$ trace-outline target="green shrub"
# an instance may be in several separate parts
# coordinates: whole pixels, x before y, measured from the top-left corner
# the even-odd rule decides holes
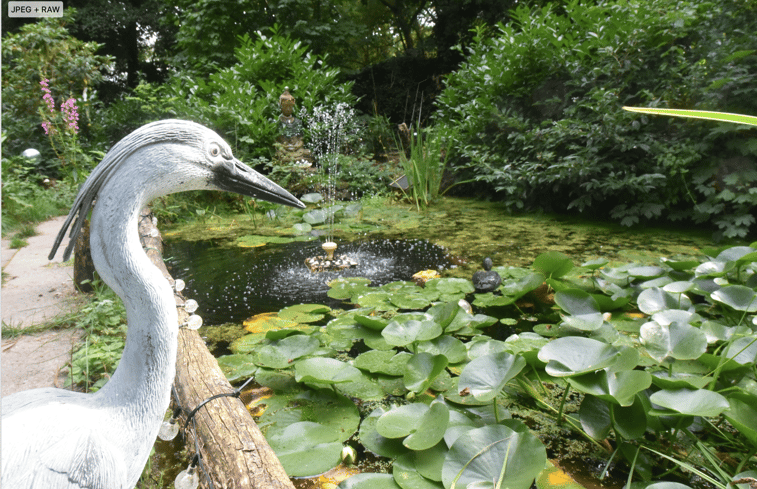
[[[574,210],[611,217],[627,225],[655,218],[681,219],[712,224],[725,237],[745,236],[752,228],[757,201],[754,179],[757,144],[754,132],[707,122],[633,116],[622,111],[622,105],[695,108],[757,114],[757,87],[747,74],[757,71],[757,3],[726,0],[705,3],[646,1],[588,3],[570,2],[559,10],[551,5],[535,9],[522,5],[512,11],[512,24],[500,25],[492,36],[479,29],[462,67],[447,78],[445,90],[438,100],[437,122],[456,127],[460,132],[452,164],[488,185],[511,209]]]
[[[279,96],[287,86],[296,99],[298,107],[309,110],[318,105],[333,105],[342,101],[353,106],[356,100],[351,93],[351,83],[338,82],[339,70],[327,66],[325,57],[313,56],[302,43],[280,34],[278,26],[270,28],[270,36],[259,32],[256,40],[246,35],[239,37],[240,46],[235,49],[237,64],[211,74],[207,79],[194,79],[181,75],[177,76],[172,86],[177,101],[175,107],[177,116],[186,117],[213,127],[226,137],[235,149],[237,156],[244,160],[259,157],[270,157],[274,150],[274,140],[277,134],[277,122],[280,112],[278,104]]]

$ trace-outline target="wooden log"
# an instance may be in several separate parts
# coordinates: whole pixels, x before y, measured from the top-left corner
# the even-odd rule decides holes
[[[244,405],[237,397],[219,397],[202,406],[194,416],[196,429],[188,428],[185,433],[190,449],[194,451],[195,442],[200,448],[200,457],[216,489],[252,488],[295,489],[278,459]],[[185,409],[180,421],[183,428],[188,413],[207,399],[218,394],[235,392],[197,331],[181,328],[179,334],[176,378],[174,384],[179,404]],[[159,267],[170,283],[175,284],[162,259],[162,242],[148,207],[142,210],[139,228],[142,244],[154,264]],[[175,293],[179,315],[179,324],[185,322],[189,315],[182,307],[185,301],[181,293]],[[202,487],[209,487],[202,472],[200,478]]]

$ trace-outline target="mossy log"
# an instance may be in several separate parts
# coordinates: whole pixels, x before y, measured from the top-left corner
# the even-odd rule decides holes
[[[200,455],[215,488],[250,488],[295,489],[278,459],[244,405],[238,397],[220,397],[209,402],[199,409],[195,415],[196,430],[188,429],[185,434],[190,450],[194,451],[195,442],[200,448]],[[179,334],[176,378],[174,384],[178,402],[184,409],[180,422],[184,427],[187,414],[202,402],[214,395],[236,391],[226,379],[220,368],[197,331],[181,328]],[[153,262],[163,273],[171,284],[175,283],[162,260],[162,241],[149,208],[144,208],[141,214],[139,229],[142,245]],[[182,306],[185,301],[181,293],[175,293],[180,324],[186,321],[189,315]],[[203,487],[209,487],[202,472],[200,478]]]

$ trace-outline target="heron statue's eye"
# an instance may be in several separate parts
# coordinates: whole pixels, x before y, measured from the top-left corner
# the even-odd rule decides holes
[[[218,157],[221,153],[221,147],[216,143],[211,143],[209,147],[209,153],[211,157]]]

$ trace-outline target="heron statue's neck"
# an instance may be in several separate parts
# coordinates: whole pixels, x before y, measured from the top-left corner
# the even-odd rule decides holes
[[[151,263],[141,246],[138,234],[138,221],[140,210],[155,194],[153,182],[161,180],[138,165],[124,165],[124,169],[113,176],[100,193],[91,217],[91,252],[94,264],[100,276],[122,299],[127,313],[128,327],[126,343],[119,366],[111,379],[96,395],[100,405],[114,410],[114,415],[126,421],[124,437],[133,439],[132,448],[147,458],[170,401],[170,390],[175,374],[178,328],[176,307],[171,287],[158,268]]]

